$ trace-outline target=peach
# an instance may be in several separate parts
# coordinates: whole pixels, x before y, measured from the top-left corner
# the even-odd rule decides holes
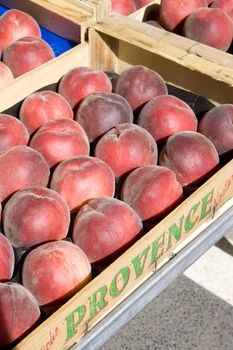
[[[128,102],[121,96],[115,93],[109,92],[102,92],[88,95],[81,103],[75,116],[75,120],[80,123],[86,132],[87,135],[90,142],[94,141],[98,137],[103,135],[105,132],[114,127],[118,124],[124,123],[128,123],[133,122],[133,118],[134,118],[132,110]]]
[[[70,104],[73,109],[87,96],[92,93],[99,92],[112,92],[112,84],[108,76],[102,71],[96,71],[88,67],[78,67],[73,69],[72,69],[65,74],[62,78],[59,84],[59,88],[58,90],[61,95],[63,95]]]
[[[150,4],[153,0],[134,0],[134,2],[136,6],[137,9],[139,9],[145,6]]]
[[[27,130],[23,124],[20,120],[13,116],[8,114],[0,113],[0,151],[4,151],[12,147],[19,145],[27,145],[29,140],[29,134]]]
[[[25,12],[17,9],[10,9],[1,15],[0,20],[0,50],[3,51],[10,45],[17,40],[26,36],[32,36],[41,37],[41,33],[39,25],[35,19],[31,16]]]
[[[48,121],[62,118],[73,119],[73,111],[66,99],[63,96],[56,92],[47,90],[35,92],[26,97],[22,103],[20,107],[19,114],[19,118],[23,123],[31,135],[34,132],[41,126]]]
[[[163,95],[155,97],[151,100],[144,106],[139,115],[137,122],[140,126],[146,129],[154,138],[158,142],[164,141],[171,135],[180,131],[190,130],[191,131],[196,131],[198,122],[196,115],[188,104],[180,99],[172,95]]]
[[[156,20],[148,20],[144,22],[155,27],[162,29],[164,29],[160,23]]]
[[[39,66],[55,57],[53,50],[49,44],[44,40],[40,38],[30,36],[26,36],[22,38],[15,41],[10,45],[6,48],[3,54],[3,62],[9,67],[13,74],[15,78],[22,75],[31,70]]]
[[[77,122],[73,120],[67,119],[56,119],[48,122],[42,125],[32,137],[30,143],[30,147],[38,151],[44,158],[48,164],[50,168],[57,165],[62,161],[76,156],[83,155],[89,155],[90,147],[89,143],[88,138],[82,126]]]
[[[214,107],[204,114],[199,123],[198,127],[198,131],[207,137],[212,141],[215,146],[217,150],[219,155],[222,155],[233,150],[233,104],[224,104]]]
[[[166,214],[174,208],[181,200],[183,196],[183,189],[179,182],[177,181],[175,173],[171,170],[165,167],[157,165],[144,165],[134,170],[127,176],[122,185],[120,198],[134,209],[142,220],[143,221],[153,220]]]
[[[20,189],[27,187],[36,185],[40,186],[47,187],[50,173],[49,168],[46,162],[39,152],[25,145],[15,146],[7,150],[0,153],[0,202],[2,202],[9,198],[13,193]]]
[[[5,206],[3,212],[3,226],[5,235],[14,247],[21,247],[28,248],[44,242],[55,240],[61,240],[67,236],[70,222],[70,211],[65,201],[56,191],[38,186],[32,186],[16,192],[8,201]]]
[[[143,106],[147,102],[154,97],[160,95],[167,94],[167,87],[165,82],[163,78],[156,72],[142,65],[136,65],[127,69],[121,73],[116,84],[115,91],[117,93],[124,97],[129,103],[134,112],[138,108]]]
[[[63,240],[45,243],[31,250],[26,256],[23,262],[22,271],[22,283],[35,297],[39,305],[46,305],[64,302],[69,297],[70,297],[83,287],[91,278],[91,266],[87,257],[83,251],[75,244],[69,241],[61,241]],[[32,270],[33,272],[33,279],[32,276]]]
[[[233,0],[215,0],[211,2],[211,8],[218,8],[222,9],[225,13],[229,15],[229,16],[233,21]]]
[[[34,328],[34,327],[38,322],[40,318],[41,313],[38,305],[33,295],[25,287],[20,284],[13,282],[5,282],[0,284],[0,328],[1,326],[0,339],[1,349],[8,349],[8,346],[13,345],[12,343],[17,341]]]
[[[15,257],[13,248],[10,242],[6,236],[1,233],[0,234],[0,281],[4,281],[9,280],[12,278],[14,270],[15,262]]]
[[[188,15],[189,15],[195,10],[202,7],[207,7],[208,5],[207,0],[161,0],[159,12],[160,20],[163,27],[168,30],[174,32],[179,31],[182,26],[184,21]]]
[[[119,13],[119,14],[127,16],[136,11],[136,6],[134,2],[134,0],[111,0],[112,10],[112,12]]]
[[[191,39],[201,43],[215,48],[223,51],[227,51],[231,44],[233,37],[233,23],[229,16],[220,8],[200,8],[195,11],[187,17],[184,23],[183,30],[184,36]]]
[[[0,61],[0,88],[4,87],[7,83],[13,81],[14,77],[13,74],[10,69],[7,65]]]
[[[110,166],[100,159],[89,156],[80,156],[71,158],[60,163],[56,168],[52,175],[50,187],[59,193],[66,201],[71,211],[75,211],[91,199],[99,197],[113,197],[115,192],[115,180],[114,175]]]
[[[148,131],[137,125],[130,123],[124,123],[116,126],[104,134],[96,144],[94,152],[95,156],[101,159],[111,167],[116,178],[120,178],[128,174],[127,173],[140,166],[148,164],[156,164],[157,162],[158,151],[156,142]]]
[[[72,236],[73,241],[84,251],[91,263],[102,262],[117,256],[137,238],[142,231],[142,222],[137,214],[128,204],[121,201],[119,199],[102,197],[102,198],[93,199],[81,208],[75,218],[73,227]]]
[[[182,131],[170,136],[160,154],[159,160],[159,164],[167,167],[174,171],[178,180],[182,186],[197,184],[201,181],[206,178],[215,171],[219,163],[219,157],[216,149],[214,145],[206,136],[194,131]]]

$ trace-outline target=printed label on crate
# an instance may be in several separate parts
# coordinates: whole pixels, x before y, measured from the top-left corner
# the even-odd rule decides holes
[[[87,332],[139,286],[154,273],[157,271],[157,266],[166,259],[188,238],[192,237],[196,230],[214,222],[216,213],[221,206],[233,196],[233,160],[222,169],[199,189],[195,192],[175,210],[145,235],[120,257],[87,285],[79,292],[66,304],[48,319],[45,324],[40,326],[19,345],[14,349],[35,349],[35,342],[37,345],[36,349],[43,350],[49,350],[53,349],[66,350],[85,336]]]

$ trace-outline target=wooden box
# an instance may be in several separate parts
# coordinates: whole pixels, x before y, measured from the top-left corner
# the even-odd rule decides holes
[[[110,12],[110,4],[109,0],[32,0],[0,0],[0,4],[8,8],[15,8],[26,12],[32,16],[38,21],[39,25],[56,34],[69,40],[79,43],[85,40],[86,31],[90,24],[95,22]]]
[[[21,350],[44,350],[48,348],[56,350],[66,350],[79,341],[98,323],[141,285],[167,263],[173,254],[177,254],[196,237],[205,234],[205,229],[211,225],[228,209],[233,206],[233,159],[221,167],[221,169],[193,193],[174,210],[89,283],[73,297],[19,343],[14,349]],[[164,36],[154,28],[148,31],[144,24],[123,16],[111,15],[104,18],[100,23],[92,24],[89,30],[89,43],[85,42],[45,65],[38,68],[22,77],[17,78],[12,84],[1,90],[0,112],[16,110],[23,99],[32,92],[49,86],[55,89],[62,75],[73,67],[87,65],[97,69],[119,73],[132,65],[143,64],[161,74],[169,85],[186,90],[200,96],[204,97],[216,105],[233,102],[233,70],[231,66],[206,61],[185,47],[175,47],[171,42],[164,40]]]

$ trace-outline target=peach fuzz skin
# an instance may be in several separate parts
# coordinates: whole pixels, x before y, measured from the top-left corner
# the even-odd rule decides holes
[[[72,108],[77,108],[79,104],[84,98],[92,93],[99,92],[112,92],[112,84],[110,80],[106,74],[102,71],[97,71],[92,69],[88,67],[79,67],[70,70],[63,76],[59,84],[58,92],[65,97],[70,104]]]
[[[233,22],[233,0],[212,0],[211,3],[211,8],[219,8],[223,10],[231,19]]]
[[[20,107],[19,114],[19,118],[25,126],[30,134],[31,135],[37,130],[44,124],[49,121],[63,118],[70,119],[74,118],[73,111],[69,104],[63,96],[56,92],[48,90],[41,91],[35,92],[26,97],[22,103]]]
[[[100,92],[98,93],[90,94],[82,101],[76,113],[75,118],[76,121],[79,122],[86,132],[87,135],[90,142],[94,141],[101,136],[107,131],[119,124],[127,122],[133,122],[133,118],[134,118],[132,110],[129,104],[123,97],[118,94],[110,92]]]
[[[72,242],[62,240],[60,241],[48,242],[37,247],[30,251],[28,255],[25,257],[22,268],[22,283],[35,297],[39,305],[46,305],[57,304],[62,302],[73,295],[91,279],[91,266],[87,257],[81,249]],[[31,278],[31,271],[33,271],[33,278]]]
[[[198,121],[196,116],[192,109],[189,106],[189,105],[180,99],[172,95],[161,95],[150,100],[143,108],[140,113],[138,117],[137,124],[146,129],[154,138],[158,142],[163,142],[170,136],[180,131],[187,131],[185,130],[196,131],[197,129]]]
[[[60,163],[53,172],[51,180],[50,187],[59,193],[66,201],[71,212],[75,212],[83,205],[91,199],[104,196],[113,197],[115,193],[115,180],[113,172],[110,166],[100,159],[89,156],[80,156],[71,158]]]
[[[151,221],[166,214],[178,204],[183,199],[183,189],[179,182],[177,181],[175,173],[168,168],[156,165],[145,165],[134,170],[127,176],[122,185],[121,190],[121,199],[133,208],[138,214],[142,221]]]
[[[13,275],[15,263],[15,257],[13,248],[10,243],[6,236],[1,233],[0,234],[0,281],[6,281],[11,279]]]
[[[88,203],[81,208],[75,218],[72,234],[72,239],[85,253],[91,263],[95,263],[101,261],[101,263],[108,261],[112,255],[116,258],[122,250],[137,238],[143,229],[141,220],[135,211],[127,204],[117,199],[103,197],[90,200]]]
[[[117,93],[124,97],[129,103],[133,111],[135,111],[143,107],[144,104],[153,98],[159,95],[167,94],[167,87],[165,82],[163,78],[156,72],[142,65],[136,65],[122,72],[119,77],[116,84],[115,91]]]
[[[50,45],[44,40],[38,37],[26,36],[22,38],[15,41],[4,50],[3,57],[3,62],[9,67],[12,72],[14,77],[16,78],[22,75],[47,62],[55,57],[55,55]]]
[[[198,131],[207,137],[212,141],[215,146],[217,150],[219,155],[223,155],[229,152],[233,152],[233,104],[222,104],[211,109],[207,112],[204,115],[201,119],[198,126]]]
[[[184,186],[196,184],[214,172],[219,163],[219,157],[216,149],[213,143],[206,137],[198,132],[192,131],[183,131],[175,134],[169,137],[160,154],[159,160],[159,164],[169,168],[175,172],[177,179],[183,187]]]
[[[20,284],[13,282],[4,282],[0,284],[0,328],[1,326],[0,339],[1,349],[8,349],[11,344],[21,338],[25,333],[32,329],[39,319],[41,314],[39,307],[34,297],[25,287]]]
[[[9,199],[4,208],[3,213],[3,226],[5,234],[12,246],[17,247],[29,248],[48,241],[64,239],[67,236],[70,222],[70,211],[65,201],[57,192],[50,189],[38,186],[32,186],[18,191]]]
[[[76,156],[85,155],[89,155],[90,147],[88,139],[86,133],[82,127],[79,123],[73,120],[69,119],[56,119],[48,122],[42,125],[32,137],[29,146],[38,151],[44,158],[48,164],[50,168],[57,166],[61,162],[65,160]]]
[[[10,69],[7,65],[0,61],[0,88],[4,87],[7,83],[11,82],[15,79],[14,78],[13,74]]]
[[[15,146],[22,145],[27,145],[29,140],[29,134],[26,128],[22,122],[17,118],[13,116],[8,114],[0,113],[0,152],[8,149]]]
[[[200,8],[195,11],[187,17],[184,23],[183,30],[184,36],[188,38],[212,47],[223,51],[227,51],[230,46],[232,42],[233,36],[233,23],[230,17],[222,10],[218,8]]]
[[[161,0],[160,6],[159,10],[160,22],[163,27],[169,31],[174,32],[179,32],[182,27],[184,22],[188,15],[189,15],[195,10],[202,7],[207,7],[208,5],[207,0]]]
[[[10,45],[17,40],[21,38],[26,36],[30,36],[41,37],[41,33],[39,25],[35,19],[31,16],[25,12],[17,9],[10,9],[1,15],[0,20],[0,50],[3,51]]]
[[[37,186],[47,187],[49,179],[50,173],[49,168],[46,162],[40,153],[27,146],[23,145],[21,146],[15,146],[7,150],[0,153],[0,202],[4,202],[15,192],[20,189],[31,186]]]
[[[136,7],[134,0],[111,0],[111,2],[112,8],[111,6],[112,12],[118,13],[122,15],[127,16],[136,11],[137,8]]]
[[[146,130],[140,126],[130,123],[124,123],[118,125],[107,132],[100,138],[95,147],[94,155],[106,162],[113,170],[115,178],[121,178],[127,175],[127,173],[140,166],[148,164],[157,164],[158,152],[157,145],[151,134]]]

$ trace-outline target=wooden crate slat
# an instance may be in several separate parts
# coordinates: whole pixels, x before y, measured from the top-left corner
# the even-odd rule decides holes
[[[163,31],[127,17],[112,14],[104,18],[103,22],[92,25],[90,30],[96,30],[98,34],[104,38],[105,47],[113,45],[113,49],[118,56],[118,71],[120,72],[127,68],[127,64],[144,64],[155,70],[162,75],[167,82],[177,86],[201,95],[209,99],[215,103],[233,102],[233,60],[229,61],[230,65],[225,66],[225,61],[220,64],[217,62],[212,62],[193,53],[189,46],[182,48],[173,45],[173,40],[167,40],[168,36],[172,39],[173,33],[168,35]],[[99,54],[99,61],[103,63],[104,69],[104,55],[101,56],[101,50],[98,50]],[[107,69],[109,59],[105,56]],[[95,60],[93,51],[92,63]],[[217,52],[220,50],[212,49]]]

